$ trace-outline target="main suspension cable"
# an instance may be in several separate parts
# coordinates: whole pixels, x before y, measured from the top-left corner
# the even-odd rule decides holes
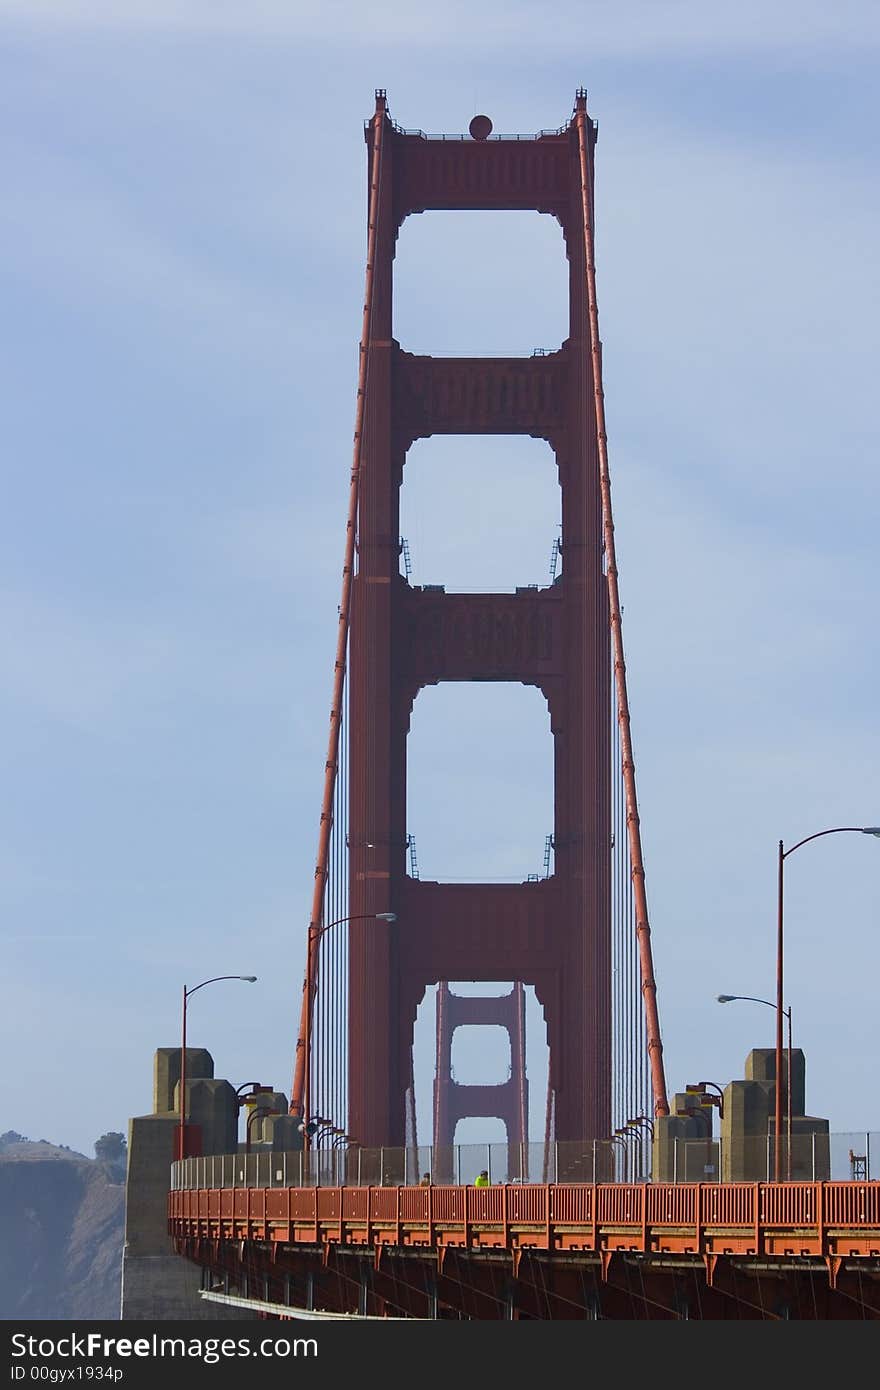
[[[652,958],[629,713],[611,499],[597,303],[592,205],[586,124],[586,96],[578,92],[574,117],[578,133],[585,264],[599,467],[599,479],[617,703],[617,710],[627,811],[626,815],[636,913],[636,927],[655,1116],[664,1116],[669,1113]]]
[[[374,119],[368,227],[368,243],[362,327],[360,342],[357,399],[345,548],[337,636],[330,724],[312,902],[307,944],[307,962],[289,1113],[309,1119],[310,1038],[311,1016],[316,983],[322,917],[333,817],[333,803],[338,764],[339,743],[349,635],[351,597],[356,545],[362,441],[370,350],[374,278],[383,138],[386,122],[386,103],[384,94],[377,94]]]

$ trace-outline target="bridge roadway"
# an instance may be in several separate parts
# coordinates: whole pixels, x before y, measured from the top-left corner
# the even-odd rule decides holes
[[[178,1252],[223,1278],[224,1288],[311,1307],[425,1317],[880,1317],[880,1182],[826,1182],[703,1184],[501,1184],[485,1188],[454,1186],[203,1188],[169,1192],[169,1230]]]

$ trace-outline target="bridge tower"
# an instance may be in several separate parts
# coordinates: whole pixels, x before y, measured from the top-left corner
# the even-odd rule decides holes
[[[414,1020],[427,986],[450,981],[504,981],[533,986],[546,1020],[555,1136],[560,1139],[605,1138],[612,1128],[611,873],[612,656],[619,687],[622,671],[609,497],[603,491],[604,427],[592,252],[592,170],[596,131],[581,91],[569,125],[534,137],[493,136],[488,118],[475,117],[468,137],[439,138],[402,130],[391,121],[382,91],[366,130],[370,190],[368,259],[351,492],[327,788],[336,770],[342,674],[348,654],[348,884],[346,914],[348,937],[348,1133],[366,1147],[406,1143]],[[554,747],[554,873],[518,884],[433,882],[407,873],[407,738],[414,701],[422,687],[444,681],[516,681],[536,686],[547,701]],[[410,354],[393,336],[393,264],[398,233],[407,216],[437,209],[531,210],[558,219],[569,267],[569,334],[557,350],[529,357],[436,357]],[[522,434],[547,440],[555,457],[561,490],[563,574],[545,588],[493,594],[451,594],[414,588],[400,572],[399,496],[408,452],[415,440],[435,434]],[[325,789],[310,943],[311,963],[320,926],[333,796]],[[637,925],[645,1007],[655,1002],[645,911]],[[627,815],[637,894],[642,880],[634,791]],[[302,1113],[302,1030],[291,1108]],[[440,1100],[434,1114],[448,1128],[452,1111]],[[619,727],[628,735],[628,715],[618,699]],[[452,1005],[484,1012],[490,1000]],[[622,764],[625,778],[633,763],[625,744]],[[302,1016],[308,1021],[309,972]]]
[[[349,720],[349,888],[350,924],[349,1132],[366,1145],[404,1143],[404,1105],[415,1016],[426,986],[438,981],[510,979],[534,986],[547,1019],[558,1138],[602,1138],[610,1131],[610,711],[608,622],[588,332],[578,144],[572,128],[532,140],[480,139],[440,141],[400,131],[390,122],[381,95],[366,135],[370,156],[381,138],[371,335],[361,463],[358,552],[351,621]],[[419,689],[441,680],[517,680],[538,686],[548,701],[555,752],[555,873],[548,880],[518,884],[442,884],[408,877],[406,862],[406,748],[411,711]],[[398,232],[407,215],[441,209],[531,209],[559,218],[570,264],[570,336],[557,352],[540,357],[451,359],[412,355],[394,340],[392,326],[393,259]],[[564,571],[560,583],[543,591],[488,595],[425,593],[410,587],[399,572],[399,494],[408,450],[416,439],[434,434],[529,434],[547,440],[554,452],[561,482]],[[398,920],[384,931],[365,915],[395,911]]]
[[[445,1157],[451,1155],[457,1121],[464,1118],[483,1117],[500,1119],[505,1124],[508,1152],[507,1171],[512,1174],[520,1171],[523,1144],[528,1142],[528,1086],[525,1051],[525,997],[522,983],[515,982],[509,992],[501,996],[477,997],[452,993],[446,980],[439,984],[436,1003],[436,1070],[433,1099],[434,1182],[453,1181],[451,1162],[443,1171]],[[456,1081],[452,1073],[452,1042],[455,1028],[463,1025],[500,1026],[507,1032],[510,1050],[510,1072],[507,1080],[494,1084],[467,1084]]]

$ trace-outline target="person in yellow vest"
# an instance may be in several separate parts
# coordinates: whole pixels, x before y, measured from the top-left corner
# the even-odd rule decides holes
[[[487,1170],[482,1170],[475,1179],[474,1186],[477,1187],[488,1187],[490,1184]]]

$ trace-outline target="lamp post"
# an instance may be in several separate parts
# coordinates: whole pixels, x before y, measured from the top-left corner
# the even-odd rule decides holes
[[[787,1179],[791,1181],[792,1108],[791,1090],[792,1080],[792,1012],[790,1006],[782,1011],[787,1020],[787,1104],[786,1111],[787,1161],[786,1165]],[[738,1001],[757,1002],[776,1009],[777,1005],[771,1001],[749,996],[734,996],[723,994],[717,996],[717,1002],[722,1003]],[[777,1075],[776,1092],[780,1091],[780,1080]]]
[[[182,1039],[180,1069],[180,1109],[178,1136],[178,1156],[182,1161],[186,1156],[186,1058],[187,1036],[187,1002],[189,997],[198,990],[217,981],[234,979],[252,983],[257,981],[257,976],[225,975],[205,980],[191,988],[183,987],[182,1014]]]
[[[719,1119],[723,1119],[723,1089],[719,1084],[708,1081],[702,1081],[694,1084],[688,1084],[685,1088],[686,1094],[698,1097],[700,1109],[698,1111],[691,1109],[690,1113],[698,1113],[706,1120],[707,1128],[707,1151],[704,1172],[708,1171],[711,1166],[712,1152],[712,1134],[713,1124],[710,1115],[706,1112],[711,1108],[717,1108],[719,1115]]]
[[[644,1144],[643,1135],[647,1133],[652,1146],[654,1137],[654,1122],[648,1117],[642,1115],[626,1120],[626,1129],[635,1132],[642,1131],[639,1135],[639,1143],[640,1165],[644,1171],[643,1159],[644,1151]],[[651,1171],[646,1174],[647,1180],[650,1180],[653,1169],[653,1151],[651,1148]]]
[[[620,1145],[623,1155],[623,1181],[625,1184],[628,1180],[628,1147],[624,1138],[616,1131],[615,1134],[611,1136],[609,1141],[612,1146],[616,1145]]]
[[[785,850],[781,839],[778,843],[778,882],[776,1004],[777,1011],[775,1060],[776,1080],[774,1180],[779,1183],[781,1170],[780,1156],[782,1128],[781,1091],[780,1083],[783,1047],[783,1034],[782,1021],[784,1013],[783,998],[783,875],[784,860],[806,843],[825,836],[838,833],[862,833],[880,838],[880,826],[867,827],[835,827],[811,834]]]
[[[303,1093],[302,1109],[303,1145],[305,1149],[310,1147],[309,1140],[311,1061],[311,1044],[314,988],[315,984],[314,967],[319,941],[326,931],[343,923],[359,920],[376,920],[392,923],[398,919],[395,912],[381,912],[343,916],[323,925],[309,923],[308,935],[306,981],[305,1037],[304,1042],[305,1060],[302,1085]]]
[[[626,1146],[628,1139],[632,1139],[635,1149],[631,1166],[634,1179],[642,1177],[643,1167],[643,1156],[642,1133],[638,1127],[625,1125],[614,1131],[616,1135],[620,1136]]]
[[[653,1140],[654,1134],[654,1122],[649,1117],[641,1115],[627,1120],[625,1125],[632,1127],[639,1125],[645,1129]]]

